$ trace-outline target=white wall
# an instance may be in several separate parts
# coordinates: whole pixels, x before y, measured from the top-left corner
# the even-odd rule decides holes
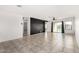
[[[6,12],[4,11],[0,11],[0,42],[14,39],[21,38],[23,33],[23,25],[20,23],[24,22],[22,20],[22,16],[20,15],[15,14]]]
[[[77,41],[77,42],[79,48],[79,18],[78,16],[75,20],[75,36],[77,37],[75,37]]]

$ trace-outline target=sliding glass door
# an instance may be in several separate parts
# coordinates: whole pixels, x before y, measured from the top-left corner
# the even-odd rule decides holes
[[[61,33],[62,31],[62,22],[53,22],[53,32]]]

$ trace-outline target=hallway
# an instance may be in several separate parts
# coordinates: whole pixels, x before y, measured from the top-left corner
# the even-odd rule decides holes
[[[3,42],[0,43],[0,52],[5,53],[27,53],[25,52],[30,53],[47,53],[58,52],[56,53],[66,52],[70,53],[75,52],[79,52],[79,49],[78,49],[75,37],[75,35],[68,34],[54,33],[40,33],[38,34],[33,35],[29,36],[26,36],[22,38],[14,40],[7,41]]]

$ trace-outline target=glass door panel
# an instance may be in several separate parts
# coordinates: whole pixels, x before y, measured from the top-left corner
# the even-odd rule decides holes
[[[57,32],[61,33],[62,31],[62,22],[54,22],[53,25],[53,32]]]

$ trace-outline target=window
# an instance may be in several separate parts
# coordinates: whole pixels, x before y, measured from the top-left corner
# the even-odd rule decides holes
[[[72,30],[72,21],[66,21],[65,23],[64,21],[65,29],[66,30]]]

